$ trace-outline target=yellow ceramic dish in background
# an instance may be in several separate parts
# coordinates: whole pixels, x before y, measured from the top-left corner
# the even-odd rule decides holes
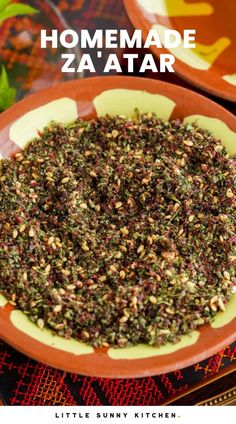
[[[178,47],[171,49],[161,49],[151,46],[152,52],[158,56],[162,53],[171,53],[176,57],[175,69],[184,79],[208,92],[218,96],[236,102],[236,58],[235,54],[236,42],[235,20],[236,16],[236,2],[231,0],[222,1],[220,0],[147,0],[124,0],[124,4],[128,14],[135,28],[142,30],[144,39],[147,35],[149,30],[154,29],[158,32],[160,39],[163,41],[164,32],[166,28],[176,30],[182,34],[185,29],[196,29],[196,47],[193,49],[185,49],[182,42]]]

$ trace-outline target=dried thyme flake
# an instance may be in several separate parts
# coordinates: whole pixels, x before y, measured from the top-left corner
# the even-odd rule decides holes
[[[73,337],[95,346],[119,346],[134,345],[141,342],[156,346],[170,342],[176,343],[182,334],[186,334],[212,319],[218,310],[223,311],[235,285],[236,241],[235,233],[236,213],[236,188],[235,159],[229,157],[221,143],[208,132],[193,125],[184,125],[177,121],[164,123],[151,113],[140,116],[137,111],[133,120],[122,116],[97,118],[88,122],[79,120],[66,127],[58,124],[52,124],[45,129],[38,140],[33,140],[24,151],[0,162],[0,291],[15,305],[21,309],[42,329],[47,326],[66,338]]]

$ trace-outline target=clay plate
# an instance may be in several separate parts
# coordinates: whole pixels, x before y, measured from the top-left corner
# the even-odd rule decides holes
[[[68,123],[79,116],[88,119],[105,113],[132,115],[135,108],[139,108],[140,112],[152,111],[165,121],[176,117],[191,123],[197,121],[199,125],[212,131],[216,137],[221,138],[230,154],[236,154],[236,118],[217,104],[193,92],[177,86],[149,79],[119,76],[92,78],[69,82],[40,92],[18,103],[0,116],[0,153],[4,158],[19,150],[52,120]],[[74,340],[67,340],[51,334],[50,330],[45,329],[41,330],[28,320],[27,316],[15,309],[0,294],[0,337],[18,350],[35,359],[51,366],[68,371],[92,376],[113,377],[139,377],[168,372],[191,365],[208,357],[236,339],[236,294],[231,300],[225,313],[218,313],[213,323],[202,327],[188,336],[184,336],[179,343],[156,348],[143,345],[121,349],[96,349]]]
[[[177,30],[182,33],[184,29],[196,29],[196,49],[184,49],[181,46],[170,51],[165,49],[159,49],[153,46],[151,48],[153,54],[158,55],[163,52],[168,53],[170,52],[175,55],[176,61],[174,68],[184,79],[208,92],[218,96],[232,101],[236,101],[236,57],[235,53],[236,45],[236,33],[235,29],[236,9],[236,2],[231,0],[124,0],[125,7],[132,22],[136,28],[142,29],[145,38],[148,32],[152,28],[156,28],[161,39],[163,38],[163,32],[165,28],[169,28]]]

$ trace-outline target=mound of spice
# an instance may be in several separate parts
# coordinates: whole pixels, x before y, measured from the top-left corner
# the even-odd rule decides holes
[[[79,120],[68,126],[53,124],[26,148],[11,159],[1,160],[0,168],[0,292],[8,297],[12,303],[22,310],[42,329],[45,325],[66,338],[72,337],[96,346],[119,346],[134,345],[141,342],[156,346],[169,342],[178,342],[182,334],[187,334],[212,319],[218,310],[224,311],[235,284],[236,240],[235,234],[236,212],[236,183],[235,160],[229,157],[221,143],[206,131],[194,126],[184,125],[177,121],[164,123],[150,113],[129,119],[122,116],[97,118],[91,121]]]

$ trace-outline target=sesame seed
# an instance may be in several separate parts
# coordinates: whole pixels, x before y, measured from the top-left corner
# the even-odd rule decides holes
[[[18,232],[15,228],[12,233],[12,237],[15,239],[16,239],[18,235]]]
[[[30,228],[28,235],[29,233],[29,237],[33,238],[34,236],[35,238],[35,232],[33,228]]]
[[[87,207],[88,207],[86,203],[82,203],[79,205],[81,209],[87,209]]]
[[[37,326],[41,329],[43,329],[45,324],[43,319],[39,318],[37,321]]]
[[[137,250],[138,255],[140,253],[144,250],[144,245],[140,245],[138,249]]]
[[[122,279],[125,279],[126,275],[126,274],[122,269],[122,272],[121,270],[119,274]]]
[[[190,215],[188,219],[190,223],[194,221],[195,216],[194,215]]]
[[[61,312],[62,308],[62,305],[60,304],[58,305],[56,305],[53,309],[54,312],[57,313]]]
[[[190,140],[184,140],[183,143],[188,146],[190,147],[193,146],[193,142]]]
[[[122,207],[122,202],[118,201],[120,202],[116,202],[115,204],[115,208],[118,209]]]
[[[54,239],[55,241],[54,236],[50,236],[48,240],[48,245],[51,245],[54,241]]]
[[[157,302],[157,301],[156,297],[152,296],[151,297],[150,295],[149,300],[152,304],[156,304]]]
[[[22,233],[24,232],[26,228],[26,224],[22,224],[19,229],[19,232]]]
[[[128,231],[127,227],[122,227],[120,230],[120,232],[124,235],[128,235],[129,233],[129,229]]]
[[[231,189],[228,189],[226,192],[226,196],[231,199],[232,198],[234,197],[234,194]]]
[[[70,178],[68,177],[66,177],[62,179],[61,183],[64,184],[69,182],[70,180]]]

